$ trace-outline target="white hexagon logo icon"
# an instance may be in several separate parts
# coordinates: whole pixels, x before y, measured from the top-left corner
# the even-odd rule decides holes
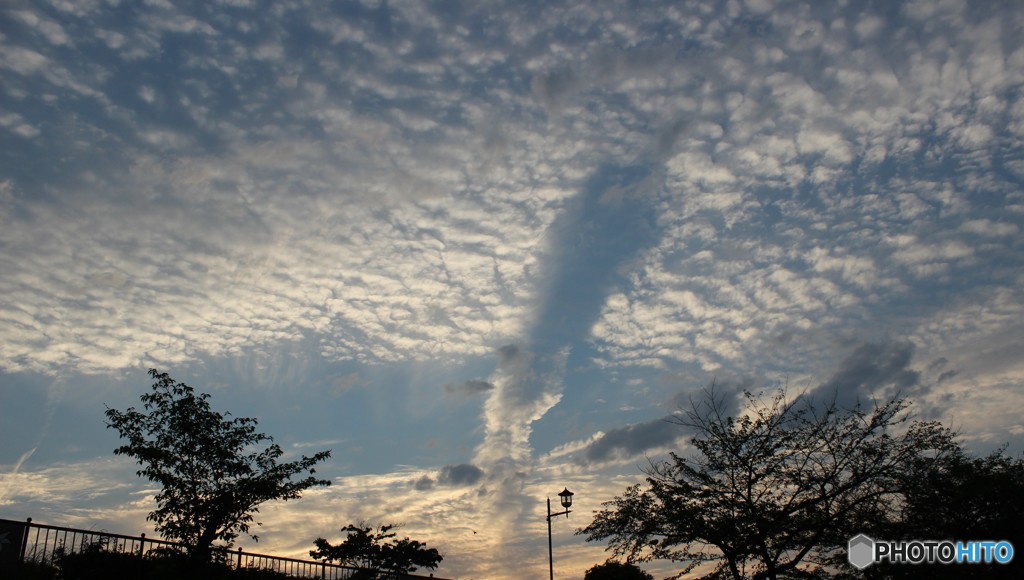
[[[851,564],[858,569],[863,569],[873,563],[873,549],[874,541],[869,537],[863,534],[860,534],[850,539],[848,545],[848,559]]]

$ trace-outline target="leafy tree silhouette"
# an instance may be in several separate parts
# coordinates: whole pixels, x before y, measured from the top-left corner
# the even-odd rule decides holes
[[[391,531],[401,526],[393,524],[381,525],[375,530],[361,521],[357,525],[348,524],[340,530],[348,535],[340,544],[333,545],[323,538],[317,538],[314,543],[316,549],[310,551],[310,556],[315,560],[324,560],[329,563],[336,563],[365,569],[352,578],[377,578],[379,574],[401,576],[412,572],[421,567],[435,569],[444,557],[435,549],[426,547],[425,543],[407,538],[395,541],[397,534]]]
[[[894,540],[979,540],[1008,541],[1018,550],[1024,543],[1024,459],[1007,457],[1005,445],[983,457],[974,457],[959,447],[946,454],[920,457],[905,468],[902,478],[901,499],[887,511],[867,520],[863,532],[875,539]],[[886,563],[875,564],[863,570],[844,575],[853,578],[915,578],[926,577],[934,579],[975,578],[1024,578],[1024,559],[1016,555],[1009,564],[983,563],[964,565],[924,564],[912,566]],[[845,563],[845,554],[838,554],[836,569]]]
[[[633,564],[610,560],[602,564],[596,565],[585,572],[584,580],[654,580],[652,575]]]
[[[114,450],[114,454],[132,456],[142,467],[136,474],[162,485],[156,496],[157,507],[147,518],[164,537],[187,544],[192,559],[203,562],[211,560],[213,541],[224,541],[229,547],[240,533],[249,534],[255,541],[259,538],[249,530],[259,506],[267,501],[297,499],[303,491],[312,487],[330,485],[330,481],[314,477],[314,465],[330,457],[330,450],[289,462],[278,462],[284,451],[273,442],[260,451],[252,449],[264,442],[272,442],[272,437],[256,431],[256,418],[231,418],[229,413],[213,412],[206,393],[197,394],[191,386],[173,380],[168,374],[150,368],[149,373],[154,380],[151,392],[141,395],[144,412],[131,407],[125,411],[108,408],[105,413],[108,427],[117,430],[126,443]],[[295,481],[291,478],[305,472],[309,475]]]

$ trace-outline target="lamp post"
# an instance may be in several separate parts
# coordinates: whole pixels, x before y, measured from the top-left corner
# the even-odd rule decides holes
[[[549,548],[549,568],[550,580],[553,580],[553,558],[552,541],[551,520],[553,516],[565,515],[568,519],[568,514],[572,511],[568,509],[572,504],[572,497],[574,493],[565,488],[558,494],[560,498],[560,503],[565,510],[560,512],[552,513],[550,498],[547,498],[547,517]]]

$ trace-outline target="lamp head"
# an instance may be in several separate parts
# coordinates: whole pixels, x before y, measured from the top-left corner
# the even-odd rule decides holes
[[[558,494],[560,498],[561,505],[565,508],[571,507],[572,503],[572,496],[575,494],[566,488]]]

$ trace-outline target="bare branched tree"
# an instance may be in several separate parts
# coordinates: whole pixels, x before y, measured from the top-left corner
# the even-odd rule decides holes
[[[653,462],[646,471],[646,485],[635,485],[604,505],[590,525],[576,532],[592,540],[608,540],[614,556],[624,556],[630,561],[665,559],[684,564],[680,576],[706,563],[715,564],[713,577],[770,578],[816,575],[863,525],[887,511],[903,489],[902,471],[923,456],[947,455],[957,449],[954,433],[937,422],[911,421],[906,400],[898,397],[874,406],[871,410],[839,408],[834,401],[818,406],[805,395],[789,399],[784,388],[767,400],[744,391],[744,411],[731,417],[725,398],[711,387],[702,399],[672,420],[695,433],[690,455],[671,454],[668,460]]]

